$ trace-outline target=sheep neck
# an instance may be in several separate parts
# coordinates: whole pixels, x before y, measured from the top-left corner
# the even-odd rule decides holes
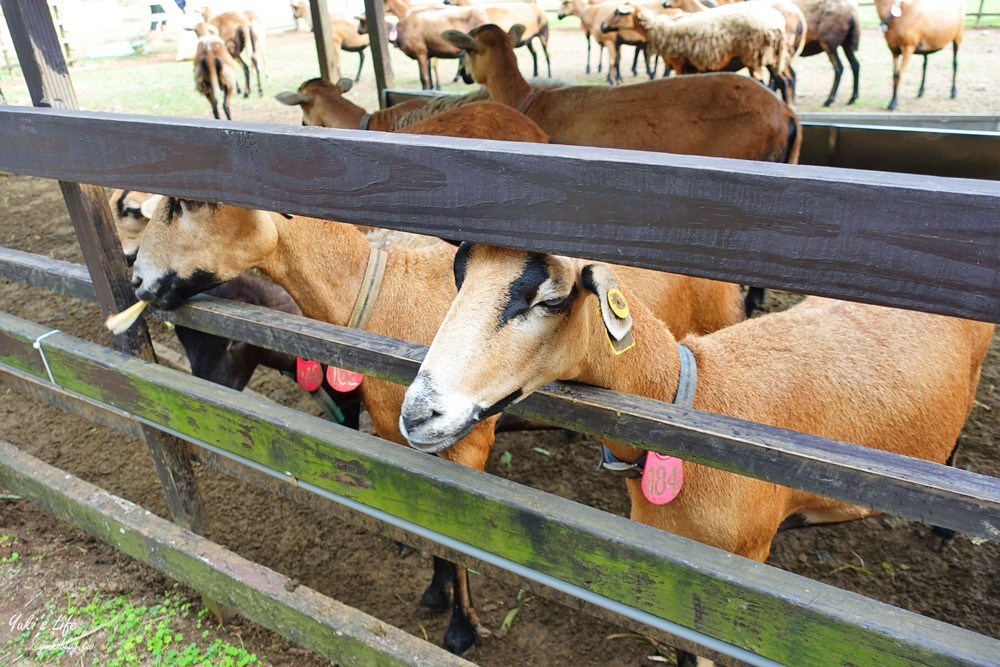
[[[637,7],[634,24],[632,28],[644,41],[648,41],[648,32],[654,23],[655,19],[654,15],[640,8]]]
[[[278,230],[277,248],[259,267],[286,290],[295,300],[306,317],[345,326],[348,321],[361,285],[370,250],[367,240],[351,225],[297,216],[288,221],[278,214],[273,214],[274,223]]]
[[[493,100],[512,107],[517,108],[533,90],[525,80],[518,70],[516,59],[511,49],[493,51],[493,57],[497,59],[500,66],[493,70],[493,75],[483,82],[489,91],[490,96]]]
[[[590,334],[585,359],[575,379],[585,383],[635,395],[671,402],[676,394],[680,370],[680,358],[676,340],[667,327],[626,290],[633,320],[634,347],[619,355],[612,354],[604,324],[589,299],[584,311],[589,320]],[[614,456],[624,462],[634,462],[643,454],[643,450],[611,441],[604,441]]]

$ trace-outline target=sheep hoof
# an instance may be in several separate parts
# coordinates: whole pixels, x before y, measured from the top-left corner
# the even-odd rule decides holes
[[[834,101],[833,98],[828,98],[823,104],[824,107],[830,107]]]
[[[463,615],[457,613],[452,615],[452,618],[446,631],[444,639],[444,647],[450,652],[456,655],[462,655],[467,651],[476,643],[477,637],[476,630],[468,618]]]
[[[849,105],[853,105],[857,100],[857,98],[856,96],[851,98],[850,99],[847,104]]]
[[[451,606],[451,601],[444,586],[433,580],[422,596],[420,604],[424,609],[436,614],[442,613],[448,610]]]

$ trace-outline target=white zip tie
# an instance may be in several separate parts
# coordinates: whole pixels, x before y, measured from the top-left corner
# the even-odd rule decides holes
[[[54,329],[36,338],[32,346],[35,349],[39,351],[42,361],[51,383],[54,385],[56,384],[51,370],[43,349],[41,345],[41,341],[49,336],[61,332],[57,329]]]

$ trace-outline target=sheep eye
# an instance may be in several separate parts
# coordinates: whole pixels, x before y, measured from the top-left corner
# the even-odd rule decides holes
[[[561,297],[557,297],[536,303],[535,305],[543,308],[551,313],[556,313],[561,312],[567,308],[575,295],[575,289],[566,295]]]

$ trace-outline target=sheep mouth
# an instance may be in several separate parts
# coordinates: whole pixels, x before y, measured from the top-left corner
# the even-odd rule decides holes
[[[601,27],[601,31],[606,34],[619,31],[619,28],[615,26],[610,26],[609,24],[602,22]]]
[[[411,448],[430,454],[436,454],[453,446],[469,434],[480,421],[475,418],[470,418],[466,423],[450,434],[446,435],[437,434],[404,433]]]
[[[151,289],[142,288],[136,289],[135,293],[137,298],[148,301],[152,306],[160,310],[169,311],[178,309],[190,298],[219,285],[224,282],[212,273],[198,270],[188,278],[180,278],[175,272],[171,271],[161,277]]]

